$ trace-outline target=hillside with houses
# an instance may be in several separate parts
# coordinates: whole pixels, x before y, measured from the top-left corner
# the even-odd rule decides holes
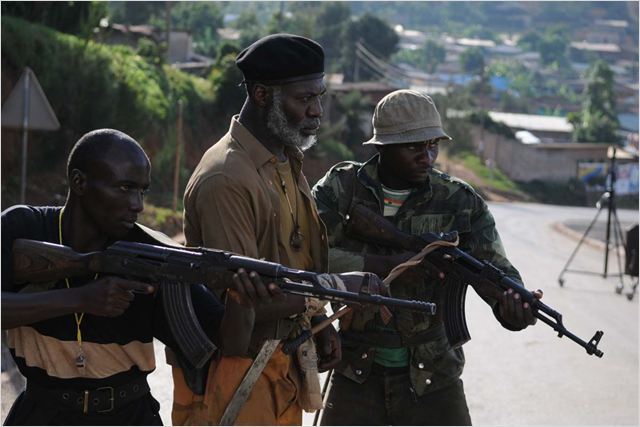
[[[371,114],[376,103],[389,92],[405,87],[432,95],[455,142],[445,146],[440,168],[466,168],[473,184],[493,195],[496,186],[482,176],[502,177],[504,187],[531,200],[592,204],[592,194],[601,193],[612,146],[617,147],[617,162],[629,165],[627,185],[632,202],[637,199],[638,113],[638,2],[136,2],[118,2],[58,5],[57,15],[20,3],[2,5],[2,71],[3,104],[26,66],[30,64],[61,121],[62,129],[52,133],[33,133],[31,176],[27,189],[36,200],[63,198],[64,181],[50,178],[37,180],[44,164],[62,171],[65,151],[82,132],[105,124],[99,115],[90,114],[89,102],[101,111],[109,111],[109,124],[123,129],[140,139],[162,170],[178,169],[180,191],[204,150],[227,130],[229,118],[239,110],[244,97],[234,59],[239,50],[266,33],[289,32],[311,37],[322,43],[326,51],[328,92],[324,102],[324,119],[318,145],[308,153],[304,169],[313,183],[333,164],[344,159],[364,160],[373,153],[360,145],[371,133]],[[16,202],[21,133],[17,128],[2,127],[2,205]],[[168,174],[155,173],[151,200],[161,206],[170,206],[177,187]],[[55,43],[73,43],[67,62],[45,57],[60,48]],[[98,64],[118,57],[120,71],[106,77]],[[96,69],[91,91],[101,96],[81,97],[90,80],[85,63]],[[77,73],[81,77],[64,80],[75,89],[60,91],[61,76]],[[70,104],[64,97],[68,92],[83,103]],[[472,171],[465,162],[472,155],[478,170]],[[126,89],[127,96],[113,92],[114,84]],[[176,149],[182,152],[180,164],[174,165]],[[101,59],[97,62],[90,56],[99,50]],[[165,92],[161,97],[152,95],[156,89]],[[176,134],[180,119],[182,135]]]

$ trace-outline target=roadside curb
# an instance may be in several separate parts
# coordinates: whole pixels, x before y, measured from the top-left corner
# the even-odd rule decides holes
[[[552,225],[552,227],[554,230],[570,238],[579,242],[583,235],[583,233],[578,232],[566,226],[562,222],[557,222]],[[591,238],[587,236],[584,240],[583,243],[595,249],[606,249],[605,243],[599,240]]]

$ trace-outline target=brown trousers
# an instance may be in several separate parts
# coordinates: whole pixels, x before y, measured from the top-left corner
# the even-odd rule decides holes
[[[300,379],[291,357],[286,355],[278,348],[254,386],[248,399],[242,408],[234,425],[302,425],[302,409],[298,403],[298,396],[300,389]],[[252,359],[237,357],[223,357],[219,360],[213,361],[209,370],[205,395],[203,396],[193,394],[186,384],[181,370],[173,366],[174,394],[174,402],[172,412],[172,425],[218,425],[221,417],[234,392],[252,363]]]

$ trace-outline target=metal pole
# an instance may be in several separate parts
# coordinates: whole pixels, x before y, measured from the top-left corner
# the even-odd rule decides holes
[[[166,1],[165,6],[165,38],[166,42],[165,51],[165,59],[168,64],[171,63],[170,52],[170,44],[171,22],[171,10],[172,6],[171,1]]]
[[[602,204],[600,204],[597,212],[591,223],[589,225],[586,230],[583,234],[577,245],[564,266],[558,278],[558,282],[561,287],[565,286],[564,285],[564,281],[563,277],[565,272],[568,271],[568,268],[578,251],[584,241],[592,228],[596,222],[602,210]],[[605,195],[601,196],[601,200],[605,199]],[[598,273],[592,273],[595,274],[600,274]]]
[[[321,392],[322,396],[323,404],[323,408],[319,409],[315,412],[312,426],[318,426],[321,419],[321,415],[324,410],[324,405],[325,407],[328,394],[327,391],[329,387],[330,382],[333,371],[331,368],[327,373]]]
[[[31,71],[28,67],[25,72],[25,76],[23,90],[23,98],[24,102],[23,107],[22,138],[21,182],[20,199],[20,203],[24,204],[26,201],[26,183],[27,163],[28,133],[30,109],[30,83]]]
[[[172,205],[174,211],[177,211],[180,172],[181,154],[183,119],[183,101],[179,99],[178,104],[177,133],[176,138],[175,166],[174,169],[173,192],[173,201]]]
[[[354,72],[353,81],[355,82],[359,82],[360,80],[360,63],[358,53],[358,42],[355,46],[355,50],[354,55],[355,55]]]
[[[616,146],[613,147],[611,162],[610,160],[610,171],[609,169],[610,181],[608,208],[607,222],[606,229],[606,236],[605,251],[604,270],[603,277],[607,279],[608,269],[608,260],[610,240],[611,218],[612,213],[612,209],[614,209],[615,197],[615,183],[616,179],[615,168]]]

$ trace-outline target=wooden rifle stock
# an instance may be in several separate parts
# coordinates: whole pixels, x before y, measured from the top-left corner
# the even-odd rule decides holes
[[[443,309],[443,320],[448,340],[453,348],[461,346],[470,339],[465,313],[465,302],[467,285],[482,287],[495,294],[510,289],[519,294],[523,301],[531,305],[535,317],[551,327],[558,333],[558,337],[566,336],[584,348],[588,354],[602,357],[603,353],[597,346],[604,332],[598,330],[589,342],[584,341],[566,329],[562,322],[562,315],[539,300],[520,283],[508,277],[499,269],[486,261],[480,261],[456,247],[440,247],[426,256],[425,261],[437,270],[457,278],[448,283],[445,292],[445,301]],[[362,204],[355,204],[348,213],[345,229],[346,234],[365,242],[408,251],[419,252],[428,244],[440,240],[455,240],[456,232],[446,233],[427,233],[421,236],[415,236],[400,230],[391,222]]]
[[[13,260],[13,280],[15,284],[30,283],[35,283],[60,280],[69,277],[75,277],[89,275],[96,272],[91,270],[91,260],[97,253],[80,254],[65,246],[44,242],[23,239],[19,239],[14,242],[12,254]]]

